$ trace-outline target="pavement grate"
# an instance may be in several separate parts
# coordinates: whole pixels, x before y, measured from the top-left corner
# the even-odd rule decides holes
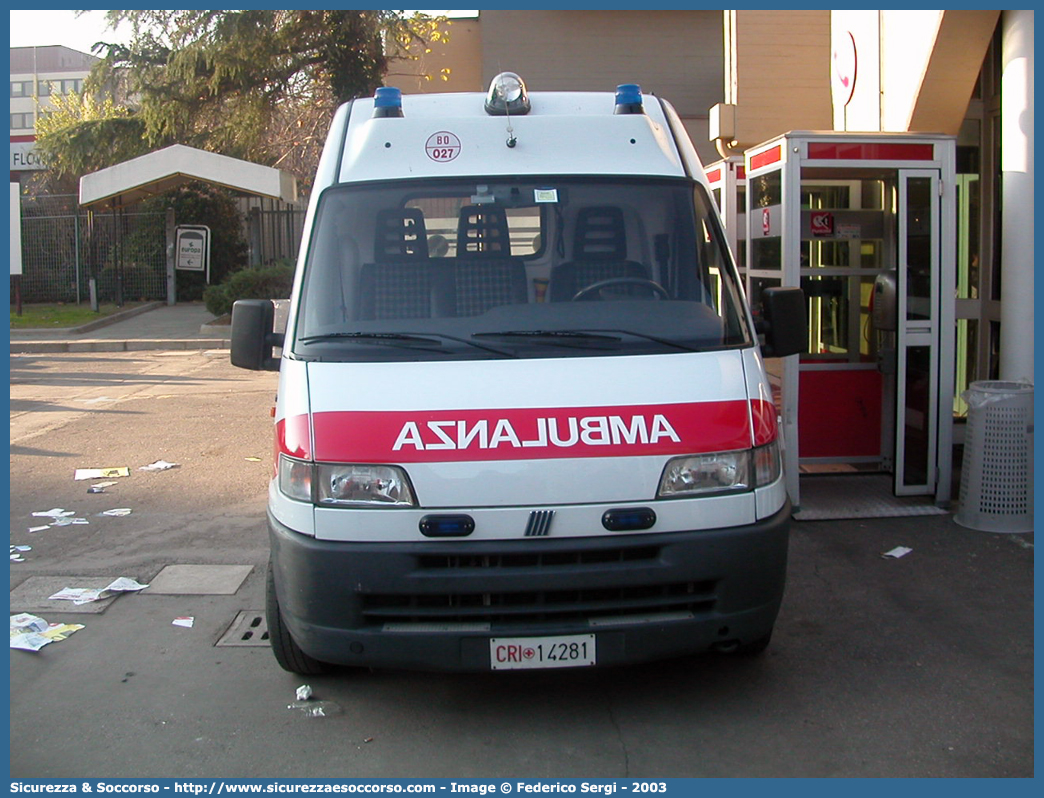
[[[244,647],[269,646],[269,635],[265,613],[261,611],[249,610],[238,613],[222,637],[215,644],[215,646]]]

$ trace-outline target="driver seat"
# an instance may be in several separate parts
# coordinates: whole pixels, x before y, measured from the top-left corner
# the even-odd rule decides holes
[[[549,288],[549,297],[551,302],[570,301],[582,289],[605,280],[622,278],[651,279],[651,274],[644,265],[627,259],[626,230],[622,210],[614,206],[590,206],[578,211],[574,233],[573,261],[563,263],[552,270]],[[603,289],[606,296],[617,298],[647,298],[653,295],[649,288],[633,284],[623,284]]]

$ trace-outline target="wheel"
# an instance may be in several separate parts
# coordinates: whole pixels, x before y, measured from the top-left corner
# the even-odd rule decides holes
[[[579,291],[572,297],[571,301],[582,301],[592,298],[597,294],[601,298],[601,289],[623,285],[635,285],[647,288],[662,299],[670,299],[668,292],[658,283],[652,280],[635,277],[623,277],[599,281],[587,286]]]
[[[270,643],[274,655],[279,665],[286,671],[306,676],[326,674],[331,669],[329,665],[313,658],[300,649],[283,623],[276,593],[272,565],[269,561],[266,580],[266,611]]]

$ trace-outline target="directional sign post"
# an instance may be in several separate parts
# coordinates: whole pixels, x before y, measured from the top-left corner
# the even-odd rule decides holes
[[[206,283],[210,282],[210,228],[202,225],[179,225],[176,229],[175,254],[175,266],[176,270],[203,272],[206,276]]]

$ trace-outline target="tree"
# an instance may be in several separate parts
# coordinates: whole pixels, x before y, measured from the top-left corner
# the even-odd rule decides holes
[[[116,10],[106,12],[111,28],[127,22],[133,32],[129,45],[99,43],[94,50],[104,54],[88,81],[86,94],[119,84],[134,106],[127,125],[109,124],[114,149],[141,147],[148,150],[179,143],[286,169],[304,180],[311,179],[333,110],[345,100],[370,95],[381,84],[393,57],[410,57],[418,44],[444,38],[443,19],[383,10]],[[53,139],[46,142],[47,152],[59,163],[82,163],[64,151],[72,145]],[[96,163],[94,169],[110,164]]]
[[[36,149],[49,168],[44,174],[52,184],[73,181],[85,174],[143,154],[148,151],[143,139],[144,129],[141,120],[133,116],[129,109],[118,105],[110,98],[99,99],[93,94],[71,94],[52,96],[53,107],[45,114],[41,114],[36,124]]]

